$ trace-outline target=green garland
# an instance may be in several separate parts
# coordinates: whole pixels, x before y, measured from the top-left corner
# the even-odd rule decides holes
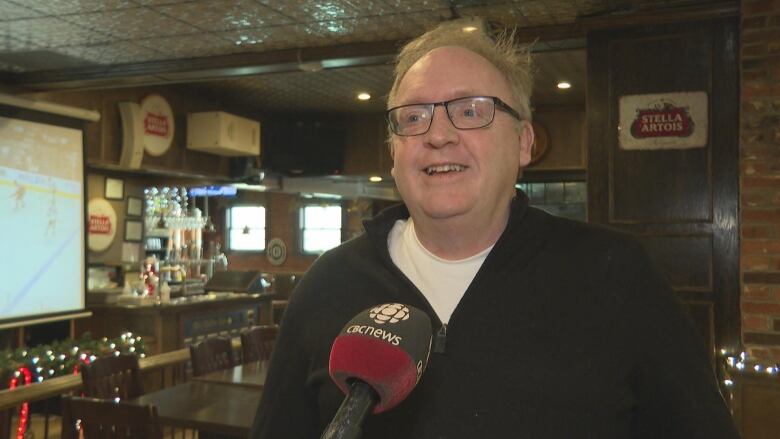
[[[19,370],[26,367],[32,374],[32,382],[39,382],[54,377],[74,374],[82,364],[87,364],[97,358],[123,354],[136,354],[143,359],[146,351],[142,338],[127,332],[115,338],[92,339],[91,334],[85,333],[81,338],[58,341],[48,345],[41,345],[29,348],[7,349],[0,353],[0,389],[8,388],[11,380],[20,376]]]

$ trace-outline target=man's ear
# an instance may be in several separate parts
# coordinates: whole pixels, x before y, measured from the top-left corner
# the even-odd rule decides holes
[[[522,125],[518,135],[520,154],[520,167],[522,168],[528,165],[531,160],[533,146],[535,137],[532,125],[529,121],[524,120],[520,122]]]

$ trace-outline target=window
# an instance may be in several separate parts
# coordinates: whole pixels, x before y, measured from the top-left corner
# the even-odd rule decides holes
[[[524,191],[529,198],[529,204],[544,210],[551,214],[571,219],[583,221],[587,221],[587,187],[585,182],[579,181],[554,181],[552,182],[529,182],[516,184],[516,187]]]
[[[302,249],[304,253],[320,253],[339,245],[341,243],[342,227],[342,208],[340,204],[312,204],[303,206],[301,210],[301,221],[300,223],[302,239]]]
[[[228,246],[229,250],[244,251],[265,251],[265,228],[266,222],[264,206],[233,206],[227,210],[227,220]]]

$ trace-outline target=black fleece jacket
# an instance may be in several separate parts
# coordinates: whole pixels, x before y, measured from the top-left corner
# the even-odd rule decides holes
[[[407,400],[386,413],[367,418],[363,438],[469,438],[589,439],[630,438],[730,439],[738,437],[715,381],[702,341],[673,294],[636,242],[622,234],[552,216],[528,205],[526,196],[520,191],[513,201],[508,226],[486,259],[449,320],[444,353],[432,353],[425,374]],[[327,374],[330,346],[344,324],[361,310],[385,302],[407,303],[428,312],[438,330],[442,325],[420,291],[392,264],[386,238],[396,219],[409,217],[404,206],[393,207],[365,224],[367,233],[323,254],[307,272],[293,294],[284,317],[251,438],[318,438],[344,398]]]

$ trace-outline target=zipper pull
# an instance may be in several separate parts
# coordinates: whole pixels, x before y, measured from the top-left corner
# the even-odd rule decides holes
[[[433,352],[441,354],[445,352],[446,341],[447,333],[447,324],[442,324],[442,325],[435,335],[434,341]]]

